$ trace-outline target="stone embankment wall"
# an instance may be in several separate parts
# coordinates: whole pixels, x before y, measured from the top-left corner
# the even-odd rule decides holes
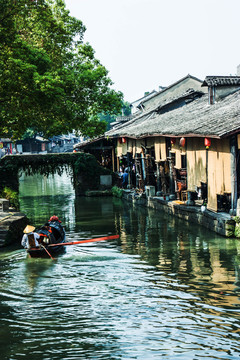
[[[4,209],[0,209],[0,248],[11,244],[20,244],[23,235],[23,231],[26,226],[28,222],[28,220],[24,213],[17,212],[10,208],[8,211],[1,211]]]
[[[220,235],[229,237],[234,236],[235,221],[231,217],[229,214],[223,213],[216,213],[206,210],[202,211],[200,206],[194,206],[186,205],[182,202],[180,205],[178,201],[169,201],[163,200],[158,197],[146,197],[145,193],[137,195],[130,190],[123,190],[123,199],[131,202],[136,205],[149,207],[154,209],[158,211],[163,211],[168,214],[180,218],[189,222],[195,223],[200,225],[215,232]]]

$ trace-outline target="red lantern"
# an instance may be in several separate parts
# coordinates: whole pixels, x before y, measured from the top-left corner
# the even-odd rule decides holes
[[[204,145],[205,145],[207,149],[211,146],[211,139],[206,137],[204,140]]]
[[[122,139],[122,143],[126,143],[126,138],[123,137]]]
[[[179,143],[181,147],[184,147],[185,145],[186,139],[183,137],[181,138]]]
[[[176,138],[171,138],[171,143],[173,146],[176,142]]]
[[[122,142],[122,138],[119,138],[118,141],[120,145]]]

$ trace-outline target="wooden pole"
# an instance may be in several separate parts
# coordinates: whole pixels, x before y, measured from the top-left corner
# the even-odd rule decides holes
[[[107,240],[111,240],[119,238],[119,235],[111,235],[113,236],[109,236],[103,237],[90,239],[77,241],[61,243],[53,244],[49,244],[48,247],[56,246],[60,246],[73,245],[82,244],[91,242],[95,242]]]

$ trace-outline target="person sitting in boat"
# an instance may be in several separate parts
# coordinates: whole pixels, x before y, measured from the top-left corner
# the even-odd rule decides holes
[[[22,238],[21,244],[24,248],[31,249],[29,248],[39,247],[39,243],[38,240],[40,237],[40,235],[39,234],[34,232],[35,228],[34,226],[28,225],[27,225],[23,232],[24,232],[24,234]]]
[[[60,224],[61,222],[57,216],[55,215],[53,215],[53,217],[52,215],[48,221],[48,223],[56,221],[58,221]]]
[[[57,222],[61,223],[61,222],[57,216],[56,215],[52,215],[54,216],[51,216],[49,220],[44,225],[42,228],[44,228],[48,230],[51,230],[50,226],[49,226],[51,222],[59,221]]]
[[[58,239],[59,237],[59,231],[64,231],[62,226],[61,224],[62,222],[56,215],[52,215],[54,216],[51,216],[47,223],[44,224],[41,228],[41,229],[46,230],[50,233],[52,233],[53,236]],[[46,243],[51,243],[51,237],[50,237],[48,242]],[[46,239],[42,240],[45,242],[46,242]]]

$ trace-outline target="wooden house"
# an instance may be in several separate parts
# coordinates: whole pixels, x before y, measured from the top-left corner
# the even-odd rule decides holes
[[[16,143],[16,148],[19,153],[46,153],[48,150],[50,141],[49,140],[42,137],[43,136],[36,135],[35,137],[31,138],[26,138],[22,140],[17,140]]]
[[[94,155],[98,162],[100,164],[105,167],[111,169],[113,172],[117,171],[116,164],[115,147],[114,143],[117,142],[110,139],[108,139],[103,136],[97,138],[89,140],[84,141],[79,143],[74,146],[74,151],[80,151],[88,153]]]
[[[237,200],[240,196],[240,168],[239,159],[240,137],[240,77],[209,77],[199,85],[200,80],[189,76],[174,84],[150,99],[148,103],[144,104],[142,113],[123,125],[113,129],[105,134],[115,140],[118,166],[124,155],[131,171],[135,173],[133,186],[142,188],[146,185],[154,185],[157,191],[170,195],[175,194],[181,200],[186,200],[206,202],[209,210],[216,211],[231,211],[234,215],[237,205]],[[211,90],[212,82],[214,78],[214,91]],[[185,83],[192,83],[190,90]],[[210,101],[212,93],[215,101]]]
[[[188,75],[184,77],[167,87],[162,87],[157,93],[153,93],[150,97],[143,98],[142,100],[138,105],[138,109],[143,109],[141,110],[148,111],[154,109],[164,102],[169,100],[170,99],[176,98],[190,89],[192,89],[206,92],[202,88],[202,80],[199,79],[189,74]]]

